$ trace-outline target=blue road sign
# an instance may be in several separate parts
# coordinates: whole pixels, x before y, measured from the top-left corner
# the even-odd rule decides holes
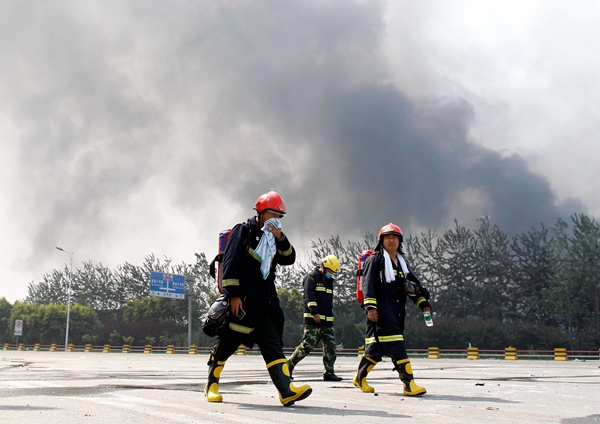
[[[150,296],[164,297],[168,298],[183,299],[185,298],[185,279],[183,275],[170,274],[159,272],[151,272],[150,277]]]

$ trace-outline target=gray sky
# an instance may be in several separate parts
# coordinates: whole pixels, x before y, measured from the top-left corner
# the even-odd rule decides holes
[[[597,51],[599,7],[596,1],[519,1],[495,2],[303,0],[271,1],[114,1],[99,2],[63,1],[7,1],[0,3],[0,139],[4,166],[0,170],[0,232],[2,238],[0,295],[12,302],[25,297],[27,284],[69,261],[55,246],[74,252],[74,267],[87,260],[113,267],[126,261],[139,264],[148,253],[191,264],[195,251],[215,255],[218,231],[250,217],[257,196],[272,189],[280,192],[289,208],[283,227],[304,259],[311,240],[338,233],[344,241],[357,239],[391,221],[414,234],[429,228],[444,232],[456,217],[461,225],[477,226],[476,217],[486,215],[510,234],[577,213],[600,217],[600,200],[596,186],[600,173],[599,117],[600,61]]]

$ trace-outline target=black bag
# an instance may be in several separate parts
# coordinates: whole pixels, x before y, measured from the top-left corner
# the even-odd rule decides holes
[[[211,337],[222,335],[228,327],[231,315],[230,310],[230,300],[224,295],[220,295],[210,307],[203,323],[202,329],[205,334]]]

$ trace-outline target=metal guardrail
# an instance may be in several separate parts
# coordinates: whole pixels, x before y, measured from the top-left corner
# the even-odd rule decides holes
[[[600,360],[600,349],[596,351],[590,350],[567,350],[563,348],[556,348],[552,350],[516,350],[511,347],[502,350],[478,349],[476,358],[474,354],[474,348],[454,349],[430,348],[407,349],[410,357],[415,358],[466,359],[477,359],[481,360],[490,359],[546,360]],[[138,346],[115,346],[103,345],[99,346],[85,345],[74,345],[70,344],[67,352],[126,353],[148,353],[148,345]],[[151,354],[208,354],[213,346],[169,346],[151,346]],[[44,352],[65,351],[65,346],[56,344],[46,345],[38,344],[16,344],[4,343],[3,350],[36,351]],[[338,356],[358,356],[361,349],[338,347],[337,352]],[[260,355],[259,349],[247,349],[247,355]],[[312,350],[311,355],[322,355],[322,347]],[[283,348],[286,355],[291,354],[295,348]],[[515,355],[515,358],[507,358],[507,355]],[[432,356],[432,349],[436,351]],[[560,359],[563,354],[565,359]]]

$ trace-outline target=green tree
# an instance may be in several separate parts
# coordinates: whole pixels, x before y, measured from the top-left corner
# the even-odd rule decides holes
[[[117,311],[123,307],[125,300],[122,288],[119,280],[115,278],[113,271],[101,264],[95,266],[91,261],[83,262],[83,268],[77,271],[75,280],[76,284],[73,291],[73,298],[77,303],[91,305],[97,312],[110,312]]]
[[[513,263],[507,235],[496,225],[491,223],[489,217],[484,217],[481,221],[481,225],[475,232],[474,272],[475,278],[475,288],[472,299],[475,313],[483,317],[501,320],[514,315],[514,308],[509,294],[514,285],[510,277],[513,275]]]
[[[577,339],[575,348],[590,347],[600,339],[600,227],[597,222],[584,215],[572,215],[573,229],[572,235],[569,240],[569,254],[564,266],[567,272],[566,283],[568,290],[569,303],[570,327]]]
[[[511,297],[515,303],[517,316],[530,322],[538,322],[548,325],[558,325],[557,321],[554,315],[551,303],[548,299],[548,292],[553,275],[552,254],[553,249],[552,245],[553,241],[549,230],[543,225],[538,229],[532,228],[527,232],[514,235],[511,246],[515,259],[515,269],[514,273],[515,289]]]
[[[11,327],[10,317],[11,315],[12,306],[4,296],[0,300],[0,334],[5,341],[3,342],[10,342],[11,338],[10,335],[13,333],[10,333]]]
[[[54,270],[49,274],[43,274],[42,281],[37,283],[33,282],[29,283],[27,290],[28,292],[24,302],[43,304],[56,304],[67,303],[67,297],[69,282],[69,269],[66,268],[62,271],[58,270]]]
[[[31,344],[36,343],[48,344],[55,343],[60,344],[64,342],[66,327],[67,306],[50,304],[44,305],[29,303],[16,302],[11,311],[11,321],[18,319],[23,319],[23,336],[21,340],[25,343]],[[97,333],[100,323],[96,312],[89,306],[76,304],[72,304],[70,313],[69,342],[77,344],[81,344],[83,335],[88,334],[92,335]]]
[[[284,313],[285,318],[284,325],[284,331],[283,338],[284,346],[289,347],[294,347],[298,345],[302,339],[303,317],[303,299],[302,292],[296,287],[287,288],[281,287],[278,290],[278,295],[281,307]]]
[[[438,254],[439,260],[438,268],[439,282],[436,288],[436,296],[434,309],[438,318],[447,317],[464,318],[481,314],[477,306],[476,291],[475,244],[475,238],[472,231],[462,226],[456,220],[454,229],[446,231],[439,241],[439,248],[444,253]]]

